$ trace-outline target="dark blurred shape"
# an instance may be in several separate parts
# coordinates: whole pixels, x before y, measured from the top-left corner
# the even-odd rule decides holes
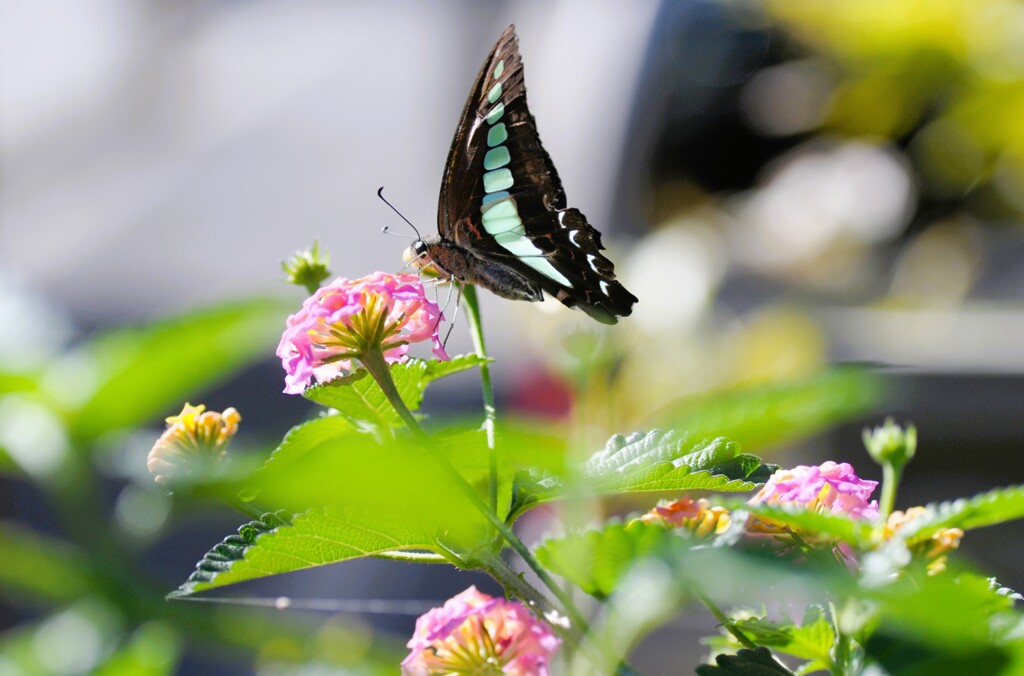
[[[700,201],[699,193],[738,189],[749,186],[766,161],[795,142],[758,136],[744,123],[738,103],[744,83],[759,69],[779,61],[778,45],[772,41],[771,29],[756,12],[747,13],[726,3],[697,0],[683,2],[663,2],[655,21],[627,133],[628,145],[620,170],[616,221],[634,226],[650,219],[656,223],[672,211]],[[651,190],[664,182],[681,188],[669,194],[670,204],[651,203]],[[694,184],[695,189],[684,187],[684,183]]]

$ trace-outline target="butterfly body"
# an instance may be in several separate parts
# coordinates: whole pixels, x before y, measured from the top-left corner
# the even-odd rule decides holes
[[[484,287],[501,297],[513,300],[539,301],[543,299],[543,290],[528,279],[501,264],[490,262],[485,259],[476,257],[471,251],[451,242],[440,240],[423,242],[422,253],[439,269],[462,282],[471,283]]]
[[[615,323],[619,316],[629,315],[636,300],[615,278],[613,264],[601,252],[600,233],[589,224],[581,212],[567,206],[565,194],[552,161],[541,144],[534,120],[527,106],[522,63],[512,25],[501,36],[485,62],[463,110],[445,168],[438,208],[438,239],[414,242],[412,252],[423,265],[432,263],[444,273],[465,282],[477,284],[506,299],[541,301],[545,292],[570,307],[579,307],[602,323]]]

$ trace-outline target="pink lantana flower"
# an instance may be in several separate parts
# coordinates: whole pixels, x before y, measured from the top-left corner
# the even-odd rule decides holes
[[[351,359],[358,359],[369,350],[380,350],[388,363],[406,361],[410,344],[432,339],[434,354],[442,359],[448,359],[438,335],[438,328],[443,316],[437,304],[427,299],[421,282],[416,274],[393,274],[378,272],[355,280],[340,278],[321,288],[306,300],[299,312],[289,317],[277,351],[287,375],[284,392],[291,394],[301,393],[312,381],[324,382],[352,369]]]
[[[838,463],[828,461],[819,466],[798,466],[792,469],[776,471],[764,486],[748,503],[757,504],[789,503],[803,506],[809,510],[847,515],[856,519],[874,519],[879,516],[877,501],[867,501],[879,482],[858,478],[849,463]]]
[[[514,674],[520,676],[548,676],[550,661],[561,643],[547,624],[537,619],[520,603],[492,597],[472,587],[448,600],[443,607],[432,609],[418,619],[414,634],[407,645],[412,651],[400,666],[405,676],[425,676],[431,674]]]
[[[809,511],[849,516],[855,519],[876,519],[879,515],[877,501],[867,501],[879,482],[859,479],[850,464],[828,461],[819,466],[798,466],[789,470],[779,470],[773,474],[765,485],[748,503],[753,504],[789,504],[805,508]],[[797,533],[801,536],[799,542],[818,542],[816,533],[809,533],[789,525],[784,525],[764,516],[757,516],[746,523],[746,538],[752,542],[763,542],[766,537],[768,546],[777,547],[782,555],[802,549],[790,538]],[[848,542],[830,543],[837,557],[851,570],[857,566],[857,556]]]

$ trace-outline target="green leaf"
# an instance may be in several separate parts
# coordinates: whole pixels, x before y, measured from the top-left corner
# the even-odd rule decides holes
[[[3,562],[0,566],[0,586],[9,594],[37,602],[58,603],[69,602],[86,594],[92,586],[87,573],[88,565],[80,552],[62,541],[46,537],[24,527],[10,522],[0,522],[0,550]]]
[[[741,649],[734,655],[716,655],[714,665],[705,664],[697,667],[695,672],[700,676],[793,676],[792,672],[776,661],[767,648],[759,647],[755,649]]]
[[[564,473],[566,465],[566,442],[564,436],[538,427],[531,422],[504,417],[496,427],[495,436],[495,446],[500,480],[510,480],[517,471],[527,466],[554,473]],[[477,420],[463,424],[455,424],[439,430],[433,435],[436,442],[446,450],[461,472],[475,480],[485,478],[489,461],[486,433]]]
[[[606,598],[613,592],[623,577],[640,559],[657,554],[672,546],[688,546],[694,542],[662,526],[635,521],[627,524],[613,522],[601,528],[545,540],[535,551],[536,558],[549,570],[569,580],[586,592],[599,598]]]
[[[259,471],[268,475],[282,475],[292,463],[296,462],[314,452],[323,445],[332,443],[340,437],[351,435],[354,430],[349,422],[341,416],[325,415],[293,427],[285,436],[279,446],[275,449]]]
[[[207,589],[282,573],[309,568],[395,550],[428,550],[437,548],[434,528],[411,524],[400,517],[377,514],[372,516],[358,511],[338,508],[324,508],[308,511],[291,518],[283,514],[269,514],[240,528],[237,535],[230,536],[207,553],[186,582],[169,596],[185,596]]]
[[[443,551],[437,541],[442,540],[447,548],[490,546],[493,529],[432,455],[444,454],[469,483],[484,488],[487,469],[485,438],[480,431],[453,433],[451,438],[439,439],[435,448],[425,449],[405,438],[383,440],[355,431],[343,417],[330,414],[292,429],[262,468],[246,479],[242,489],[245,499],[298,515],[291,526],[259,538],[259,547],[248,553],[252,541],[234,538],[201,561],[187,588],[190,592],[195,584],[208,585],[217,574],[217,585],[390,551],[411,549]],[[510,454],[499,465],[502,475],[511,478]],[[306,545],[313,541],[320,547],[312,554]],[[252,536],[261,534],[256,522]],[[241,557],[244,565],[235,565]]]
[[[402,421],[374,380],[365,369],[360,368],[353,373],[309,388],[303,393],[305,397],[321,405],[337,409],[341,415],[357,426],[384,429],[404,426]],[[476,354],[458,356],[448,361],[427,361],[416,359],[391,365],[390,370],[397,389],[403,401],[412,412],[419,409],[427,386],[437,379],[476,367],[485,361]]]
[[[429,451],[407,437],[379,439],[372,435],[358,433],[340,416],[326,416],[300,426],[291,431],[265,465],[247,480],[247,495],[259,498],[261,504],[300,513],[313,506],[338,506],[362,509],[372,514],[379,510],[407,512],[408,518],[423,522],[444,523],[453,531],[469,536],[484,522],[452,477],[443,471],[434,453],[443,454],[468,483],[485,495],[489,464],[485,434],[477,428],[450,428],[437,434]],[[499,491],[503,504],[507,503],[513,477],[520,467],[532,465],[551,470],[563,467],[564,443],[510,422],[500,425],[496,441]]]
[[[358,428],[385,429],[402,426],[402,420],[368,372],[361,368],[353,373],[307,388],[302,396],[321,405],[336,409],[342,417]],[[391,366],[392,375],[399,393],[406,405],[412,412],[418,409],[418,373],[399,364]]]
[[[881,620],[884,632],[891,636],[903,636],[911,643],[919,643],[948,654],[970,654],[998,643],[994,630],[997,623],[1006,623],[996,618],[1014,617],[1020,622],[1020,613],[1013,612],[1013,600],[999,594],[985,577],[948,571],[944,574],[913,579],[901,579],[884,587],[866,591],[865,595],[878,604],[877,615]]]
[[[964,651],[938,650],[933,646],[901,634],[883,630],[871,635],[865,643],[865,653],[888,674],[912,676],[929,676],[937,674],[954,676],[972,674],[1012,674],[1021,672],[1009,669],[1012,658],[1005,648],[997,646],[983,646]]]
[[[815,535],[820,539],[833,540],[858,545],[869,543],[872,535],[872,525],[868,522],[852,519],[844,515],[810,511],[799,505],[782,503],[768,504],[750,504],[743,502],[723,501],[733,512],[745,512],[799,532]]]
[[[478,366],[484,363],[491,363],[493,360],[489,358],[483,358],[476,354],[458,355],[448,360],[431,360],[426,362],[426,367],[425,378],[428,383]]]
[[[348,421],[338,415],[327,415],[292,429],[262,468],[246,479],[241,492],[249,501],[299,514],[292,525],[261,536],[252,556],[248,553],[252,542],[232,538],[225,549],[217,548],[200,565],[186,589],[191,592],[194,583],[209,584],[217,574],[217,585],[294,569],[409,548],[442,552],[439,539],[449,548],[492,546],[493,530],[431,455],[442,453],[471,485],[485,491],[488,463],[485,434],[478,429],[451,428],[436,436],[436,447],[424,450],[407,438],[382,440],[354,431]],[[509,422],[500,426],[497,439],[499,482],[508,496],[514,471],[525,462],[560,468],[565,451],[562,442]],[[301,549],[318,527],[331,532],[331,540],[322,540],[316,557]]]
[[[259,299],[187,314],[142,328],[117,330],[103,335],[58,362],[52,370],[54,397],[71,410],[78,409],[72,420],[72,432],[76,437],[90,439],[111,430],[135,426],[178,412],[184,401],[223,381],[231,374],[257,359],[270,357],[283,324],[283,309],[279,303]]]
[[[996,594],[1009,598],[1016,602],[1024,601],[1024,595],[1023,595],[1011,588],[1001,585],[995,577],[992,577],[988,579],[990,587]]]
[[[524,467],[532,468],[538,474],[564,473],[566,465],[566,442],[564,438],[536,429],[529,424],[511,419],[503,419],[495,431],[495,455],[497,474],[498,509],[500,513],[509,514],[514,482]],[[439,447],[471,484],[479,487],[481,494],[485,492],[488,478],[490,458],[485,430],[474,424],[470,428],[453,426],[437,432],[434,437]]]
[[[735,626],[756,643],[804,660],[810,660],[811,664],[805,666],[805,671],[820,669],[829,670],[831,663],[831,654],[836,638],[834,628],[827,618],[822,607],[817,605],[810,605],[807,610],[800,626],[774,623],[762,618],[754,618],[735,622]]]
[[[379,439],[372,435],[352,431],[340,416],[326,416],[304,424],[289,434],[264,466],[247,478],[245,492],[249,496],[257,496],[261,504],[295,513],[319,506],[333,506],[358,509],[372,515],[379,510],[404,513],[411,519],[436,524],[445,524],[458,531],[463,531],[467,524],[478,524],[477,512],[456,484],[431,454],[444,452],[442,447],[424,448],[410,438]],[[457,458],[448,456],[453,465],[460,466]],[[476,478],[462,474],[472,484]]]
[[[880,398],[881,389],[878,377],[863,369],[847,367],[821,373],[802,380],[784,383],[776,383],[717,393],[676,403],[659,416],[662,427],[682,430],[697,438],[725,435],[748,449],[758,449],[768,445],[803,437],[837,422],[858,416],[871,409]]]
[[[609,439],[605,448],[594,454],[584,465],[581,479],[574,485],[566,476],[537,474],[521,476],[517,482],[513,498],[513,517],[540,503],[564,497],[575,490],[603,494],[633,492],[701,489],[732,492],[752,490],[755,486],[750,476],[764,476],[766,471],[756,456],[740,453],[739,445],[722,437],[711,439],[698,439],[668,431],[654,430],[648,433],[636,432],[627,437],[615,435]]]
[[[229,536],[205,554],[197,564],[195,570],[177,592],[173,592],[171,596],[187,594],[213,585],[213,580],[222,574],[229,573],[236,564],[244,560],[248,551],[261,535],[272,532],[276,529],[291,523],[293,518],[287,513],[281,512],[264,514],[260,519],[251,521],[238,528],[237,534]],[[260,575],[253,575],[249,577],[257,577]],[[250,579],[244,576],[240,579]]]
[[[751,490],[755,485],[745,478],[761,466],[757,457],[740,453],[738,444],[723,437],[699,440],[672,432],[655,430],[647,433],[636,432],[627,437],[615,434],[602,450],[594,454],[587,462],[584,469],[589,484],[601,492],[676,490],[695,488],[735,491]]]
[[[966,530],[999,524],[1016,519],[1024,518],[1024,486],[1017,485],[984,493],[969,499],[960,499],[953,501],[927,505],[925,514],[909,522],[899,529],[898,534],[910,544],[926,540],[940,530],[948,528],[960,528]]]

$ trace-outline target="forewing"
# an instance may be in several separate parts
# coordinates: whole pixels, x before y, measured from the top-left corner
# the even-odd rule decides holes
[[[543,192],[551,195],[552,204],[559,200],[558,206],[564,206],[564,194],[554,168],[535,133],[529,138],[534,121],[526,105],[522,63],[514,26],[509,26],[494,45],[478,75],[464,107],[445,165],[438,206],[438,230],[442,238],[451,238],[454,228],[468,216],[477,215],[477,223],[484,196],[484,158],[492,147],[505,146],[509,151],[516,150],[517,161],[510,163],[510,171],[551,171]],[[529,167],[522,163],[531,150],[541,152],[544,162],[533,161]],[[496,109],[503,112],[502,119],[489,123],[488,116]],[[508,136],[503,143],[499,143],[502,128]],[[525,192],[526,184],[516,186],[517,193]],[[496,101],[489,94],[493,91],[500,91]],[[515,121],[528,122],[526,130]],[[495,85],[500,85],[500,90],[494,90]]]
[[[513,25],[501,35],[485,62],[465,105],[445,169],[439,202],[438,225],[440,235],[466,249],[471,255],[506,267],[535,283],[568,306],[578,306],[601,322],[614,323],[617,316],[628,315],[636,298],[616,281],[612,262],[601,254],[600,235],[577,209],[567,208],[565,194],[553,163],[542,145],[527,104],[522,62]]]

